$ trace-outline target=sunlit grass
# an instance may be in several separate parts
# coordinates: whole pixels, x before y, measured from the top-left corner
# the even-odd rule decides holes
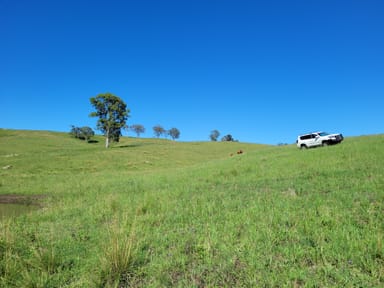
[[[0,156],[18,154],[11,157],[0,157],[0,166],[12,165],[11,169],[0,171],[0,193],[47,194],[43,208],[29,214],[1,222],[0,239],[0,287],[28,287],[132,287],[381,287],[384,282],[383,224],[384,220],[384,135],[349,138],[339,145],[302,151],[292,145],[277,147],[238,143],[179,143],[166,140],[126,138],[109,150],[103,149],[103,143],[88,144],[61,134],[44,132],[0,131]],[[237,155],[239,148],[246,152]]]

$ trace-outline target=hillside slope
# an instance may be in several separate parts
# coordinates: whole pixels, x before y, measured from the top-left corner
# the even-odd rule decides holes
[[[349,138],[339,145],[301,151],[292,145],[279,147],[239,143],[181,143],[164,140],[127,138],[110,150],[103,149],[102,138],[99,143],[87,144],[58,133],[2,130],[0,134],[0,165],[12,167],[1,171],[0,193],[45,194],[44,208],[0,223],[0,286],[13,287],[229,287],[379,287],[384,284],[384,252],[383,248],[384,220],[384,135]],[[235,154],[241,148],[245,153]]]
[[[47,168],[59,171],[70,168],[79,169],[90,169],[103,171],[111,169],[116,170],[124,168],[126,173],[163,168],[179,168],[213,160],[225,158],[239,150],[250,151],[256,150],[268,146],[245,143],[233,142],[179,142],[162,139],[147,139],[122,137],[119,143],[114,143],[110,149],[104,149],[104,138],[100,136],[94,137],[94,144],[72,138],[68,134],[43,131],[32,131],[0,130],[0,153],[4,156],[18,154],[18,158],[7,157],[7,159],[1,158],[3,164],[12,165],[14,160],[23,159],[23,169],[28,162],[37,162],[44,163]]]

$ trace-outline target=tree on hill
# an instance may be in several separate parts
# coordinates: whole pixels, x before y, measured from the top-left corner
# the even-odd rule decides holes
[[[116,141],[118,142],[121,135],[121,129],[127,128],[126,122],[130,111],[124,101],[120,98],[110,93],[103,93],[105,94],[100,94],[95,97],[91,97],[90,101],[96,110],[89,115],[92,117],[98,117],[97,125],[97,129],[101,131],[104,135],[106,139],[105,147],[108,148],[111,141]]]
[[[180,135],[180,131],[176,128],[171,128],[168,132],[168,134],[173,140],[178,139]]]
[[[71,136],[74,137],[78,139],[85,140],[88,142],[90,141],[91,137],[93,137],[95,133],[94,132],[91,128],[86,126],[82,127],[76,127],[72,125],[72,127],[70,133]]]
[[[210,136],[209,136],[212,142],[213,141],[217,141],[218,137],[220,136],[220,132],[217,130],[212,130]]]
[[[221,140],[221,141],[226,142],[224,141],[232,142],[236,142],[238,141],[234,139],[231,134],[226,134],[228,135],[223,136]]]
[[[76,127],[72,125],[71,127],[72,127],[70,132],[69,133],[72,137],[80,139],[81,132],[79,127]]]
[[[163,135],[166,135],[166,131],[161,125],[157,125],[153,127],[153,130],[156,137],[158,138]]]
[[[136,133],[137,137],[140,137],[140,133],[141,134],[145,132],[145,127],[143,125],[139,124],[135,124],[130,126],[130,130],[131,130]]]

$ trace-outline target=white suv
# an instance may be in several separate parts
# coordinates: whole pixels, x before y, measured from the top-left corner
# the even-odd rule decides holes
[[[300,135],[298,137],[296,143],[298,148],[304,149],[312,147],[323,146],[340,143],[344,138],[342,134],[331,134],[324,132],[313,132],[315,133],[311,133]]]

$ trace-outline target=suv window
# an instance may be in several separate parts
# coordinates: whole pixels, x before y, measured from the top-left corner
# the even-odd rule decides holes
[[[299,138],[302,140],[306,140],[311,139],[311,135],[310,134],[308,135],[304,135]]]

